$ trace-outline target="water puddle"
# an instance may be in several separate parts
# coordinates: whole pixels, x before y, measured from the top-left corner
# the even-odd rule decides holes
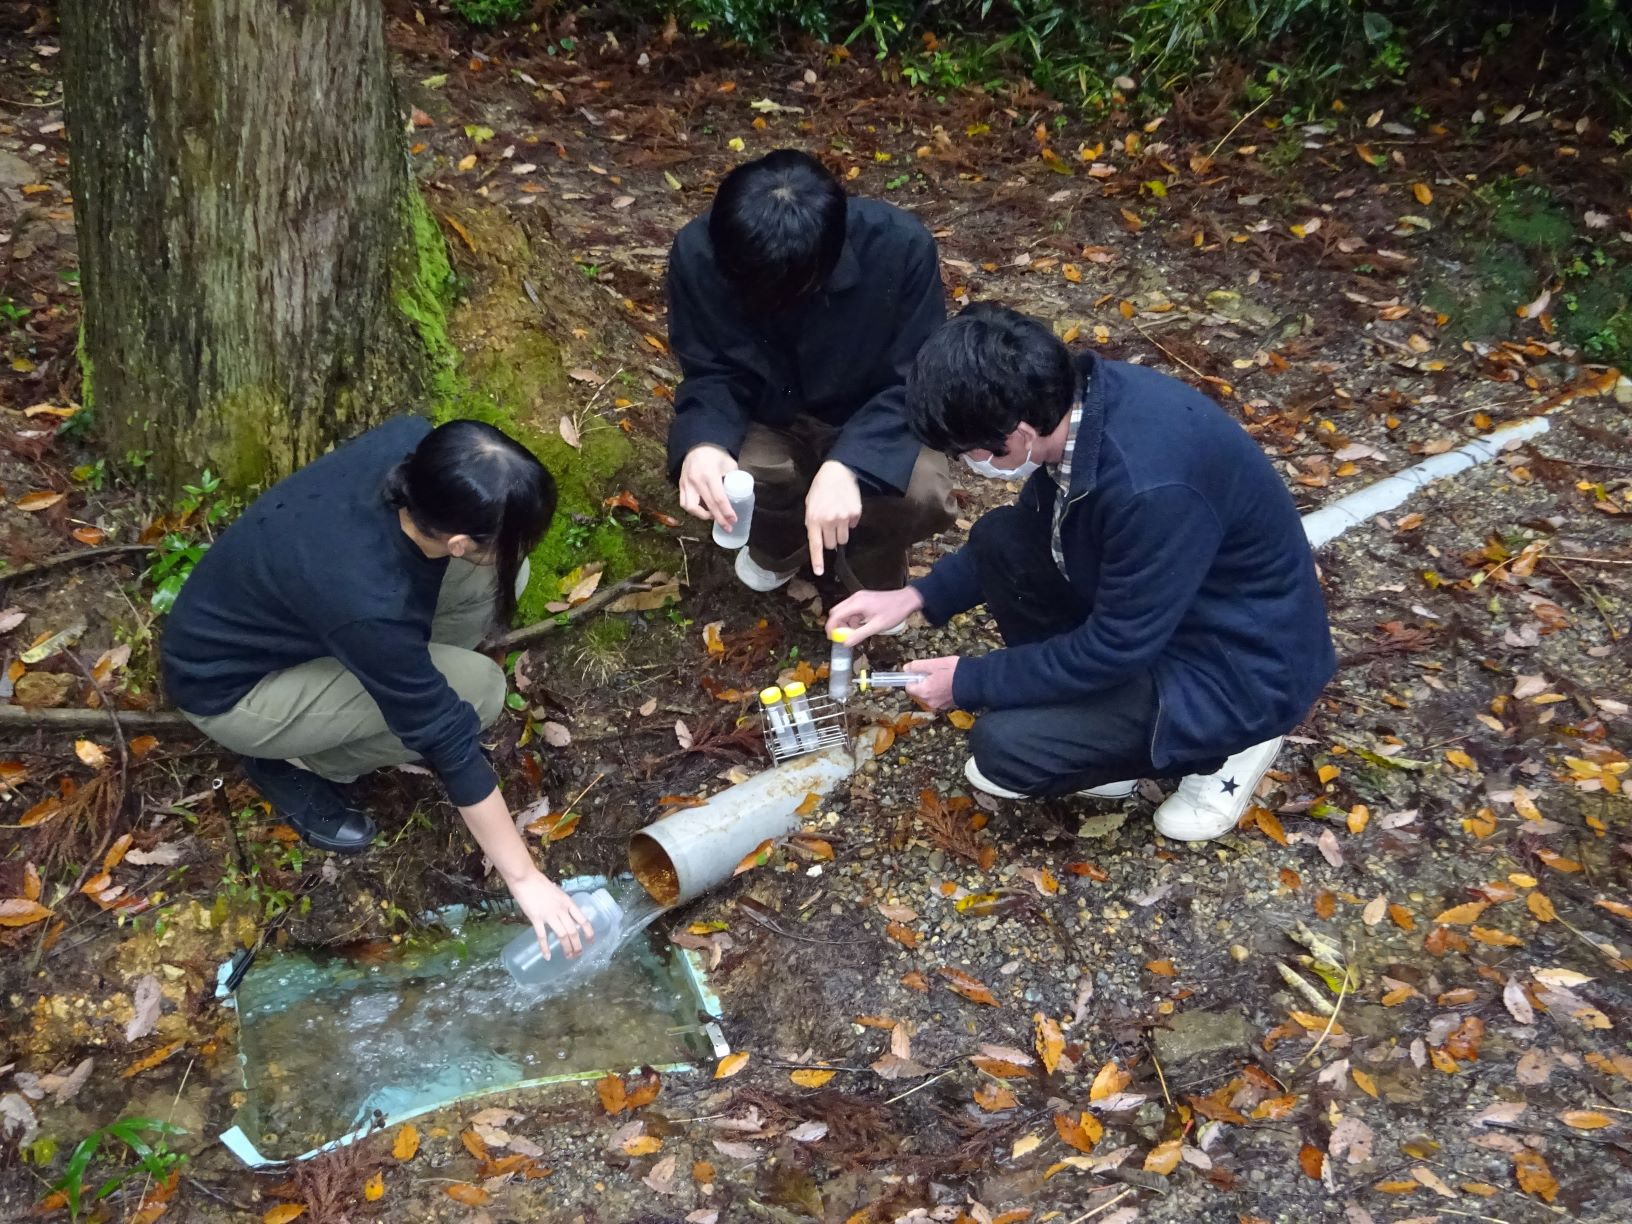
[[[716,1057],[718,1032],[709,1033],[712,999],[686,955],[647,929],[661,911],[631,880],[609,886],[626,914],[622,931],[597,941],[561,979],[531,991],[516,986],[498,960],[503,946],[521,927],[497,917],[478,916],[450,923],[449,932],[419,937],[366,962],[329,952],[297,949],[265,952],[244,978],[236,994],[248,1099],[236,1122],[250,1149],[267,1159],[292,1159],[370,1125],[386,1125],[465,1097],[648,1065],[673,1068]]]

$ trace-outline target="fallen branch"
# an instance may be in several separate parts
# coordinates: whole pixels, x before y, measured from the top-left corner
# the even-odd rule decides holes
[[[587,600],[562,614],[509,632],[497,639],[495,645],[506,650],[529,644],[578,619],[597,612],[624,595],[650,589],[649,582],[652,571],[646,571],[598,592]]]
[[[600,592],[560,616],[517,629],[497,639],[496,645],[505,649],[526,645],[573,621],[596,612],[625,595],[649,588],[650,571],[631,577]],[[76,708],[31,708],[15,705],[0,705],[0,732],[10,728],[78,729],[105,725],[109,713],[100,709]],[[180,711],[166,709],[139,711],[120,709],[117,716],[125,727],[134,730],[189,728],[193,726]],[[112,551],[147,550],[145,546],[116,546],[51,559],[0,577],[0,583],[58,563]]]
[[[124,544],[91,548],[69,553],[58,554],[0,575],[0,586],[66,565],[135,552],[152,552],[152,545],[142,544]]]
[[[15,705],[0,705],[0,730],[12,728],[38,728],[52,730],[78,729],[104,726],[109,718],[105,709],[77,708],[32,708]],[[173,710],[118,710],[118,718],[125,728],[140,730],[187,728],[193,726],[180,711]]]

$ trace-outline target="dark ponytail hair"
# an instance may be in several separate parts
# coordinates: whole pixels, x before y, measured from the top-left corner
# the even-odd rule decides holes
[[[529,450],[494,426],[472,419],[455,419],[436,427],[387,477],[385,496],[389,506],[406,511],[419,531],[436,536],[468,535],[494,558],[497,581],[496,620],[508,625],[516,606],[515,584],[522,562],[548,529],[556,508],[557,494],[553,476]]]

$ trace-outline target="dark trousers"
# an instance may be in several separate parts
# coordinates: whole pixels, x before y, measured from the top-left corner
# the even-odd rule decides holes
[[[754,476],[756,501],[748,548],[752,561],[773,572],[795,570],[809,561],[808,532],[805,523],[805,499],[812,481],[840,433],[838,428],[802,415],[782,429],[751,423],[737,459],[740,466]],[[952,525],[955,515],[950,472],[945,455],[921,448],[904,496],[863,494],[861,519],[837,554],[833,571],[848,589],[897,590],[906,584],[909,547]]]
[[[1099,693],[1090,700],[988,711],[980,716],[970,732],[971,749],[980,771],[995,785],[1034,797],[1054,797],[1105,784],[1153,776],[1151,742],[1158,710],[1158,693],[1148,672]],[[974,524],[968,541],[976,560],[985,604],[1008,647],[1037,643],[1081,627],[1092,610],[1058,570],[1051,552],[1051,519],[1045,514],[1012,505],[989,512]],[[1183,772],[1210,772],[1223,762],[1201,762]]]

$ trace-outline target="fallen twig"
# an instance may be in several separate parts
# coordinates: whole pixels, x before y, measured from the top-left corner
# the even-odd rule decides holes
[[[1093,1217],[1101,1214],[1119,1202],[1136,1192],[1137,1187],[1129,1187],[1105,1203],[1075,1218],[1069,1224],[1082,1224]]]
[[[88,728],[104,724],[111,705],[104,699],[104,709],[94,709],[81,707],[59,708],[33,708],[16,705],[0,705],[0,728],[36,728],[62,730]],[[193,726],[179,710],[120,710],[117,717],[123,726],[133,730],[146,730]]]
[[[1212,148],[1207,155],[1209,160],[1217,154],[1219,150],[1235,133],[1243,124],[1277,96],[1273,92],[1241,117]]]
[[[1560,561],[1573,562],[1585,562],[1590,560],[1595,564],[1632,564],[1632,562],[1605,561],[1604,559],[1542,556],[1541,561],[1549,564],[1551,568],[1573,586],[1584,601],[1596,611],[1604,622],[1609,633],[1611,642],[1620,641],[1620,634],[1614,622],[1595,594],[1586,590]]]
[[[944,1071],[924,1081],[912,1088],[886,1100],[885,1105],[893,1104],[927,1087],[953,1073],[958,1068],[954,1068]]]
[[[785,929],[779,924],[756,912],[753,907],[743,904],[744,899],[739,899],[738,907],[746,916],[774,934],[799,941],[825,945],[843,946],[856,944],[864,941],[855,939],[835,940],[806,935]]]
[[[562,614],[512,631],[499,637],[494,644],[506,650],[538,640],[558,628],[575,620],[598,611],[624,595],[647,589],[652,571],[646,571],[598,592],[585,601]]]
[[[27,578],[64,565],[135,552],[152,552],[152,546],[145,544],[125,544],[90,548],[70,553],[58,554],[0,575],[0,587],[20,579]]]
[[[1324,1029],[1315,1043],[1306,1053],[1293,1070],[1296,1071],[1309,1061],[1322,1046],[1336,1024],[1354,972],[1345,964],[1345,971],[1336,1003]]]

